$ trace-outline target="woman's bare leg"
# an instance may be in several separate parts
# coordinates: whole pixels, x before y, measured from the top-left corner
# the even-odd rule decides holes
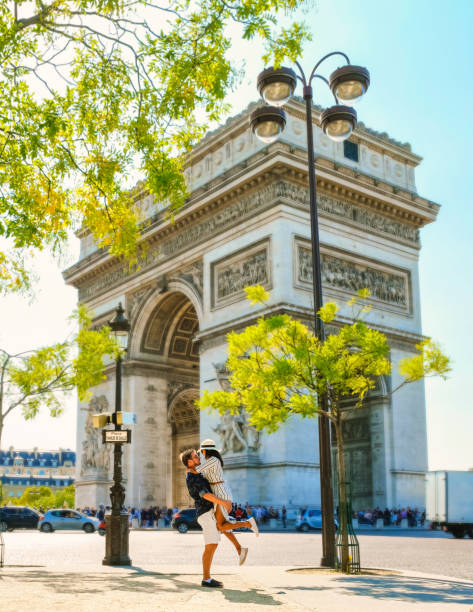
[[[241,546],[233,532],[223,532],[224,534],[230,541],[234,546],[236,550],[238,555],[240,555],[242,549]]]
[[[220,505],[217,505],[216,508],[215,513],[217,524],[219,530],[227,535],[225,532],[240,528],[246,527],[247,528],[251,528],[251,525],[249,521],[232,522],[226,521],[221,509]]]

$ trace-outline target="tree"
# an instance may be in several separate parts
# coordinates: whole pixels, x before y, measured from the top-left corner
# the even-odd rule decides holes
[[[40,486],[38,487],[30,487],[25,490],[21,497],[14,499],[15,504],[38,508],[48,508],[57,507],[56,500],[56,496],[50,488],[46,486]]]
[[[62,413],[61,394],[77,389],[80,400],[88,397],[90,388],[104,380],[105,358],[109,357],[115,360],[122,350],[110,331],[109,327],[105,326],[99,330],[91,330],[91,316],[84,307],[79,307],[74,316],[79,325],[79,331],[66,341],[34,350],[15,354],[11,354],[0,348],[0,443],[5,420],[13,410],[21,408],[25,419],[33,419],[42,407],[49,409],[50,415],[56,417]]]
[[[0,236],[7,240],[0,248],[0,292],[27,288],[30,278],[26,260],[30,249],[50,248],[58,254],[70,231],[86,225],[98,245],[113,254],[137,260],[141,220],[131,188],[138,178],[161,206],[173,211],[181,207],[188,193],[183,173],[185,155],[210,123],[221,118],[226,111],[225,96],[242,76],[242,70],[229,59],[230,31],[235,25],[244,39],[262,39],[266,46],[265,61],[281,62],[284,57],[296,59],[309,32],[297,22],[284,29],[276,27],[281,13],[292,14],[304,0],[199,0],[168,0],[159,4],[153,0],[21,0],[0,2]]]
[[[69,485],[61,489],[56,490],[54,494],[55,500],[55,506],[57,508],[66,506],[69,508],[75,508],[75,485]]]
[[[228,366],[232,391],[205,391],[199,403],[200,407],[214,409],[223,414],[229,411],[236,415],[243,407],[249,416],[249,422],[257,428],[273,432],[291,416],[314,417],[320,414],[327,416],[335,429],[337,449],[337,465],[340,507],[346,507],[347,499],[346,476],[344,459],[343,424],[351,411],[361,407],[368,392],[375,387],[378,377],[390,375],[392,367],[389,357],[389,345],[385,335],[366,324],[360,317],[371,308],[365,302],[369,295],[369,290],[362,290],[349,302],[356,310],[353,323],[344,325],[321,342],[306,325],[285,314],[259,318],[256,324],[250,326],[240,333],[233,332],[228,335]],[[393,392],[403,386],[428,376],[437,375],[444,377],[450,371],[449,360],[431,340],[425,340],[417,345],[418,354],[400,361],[399,367],[404,380]],[[346,514],[341,512],[339,518],[342,537],[341,569],[347,572],[349,562]],[[261,286],[245,288],[251,304],[261,304],[270,296]],[[317,313],[324,323],[333,322],[338,309],[336,303],[328,303]],[[328,406],[325,411],[317,398],[326,393]]]

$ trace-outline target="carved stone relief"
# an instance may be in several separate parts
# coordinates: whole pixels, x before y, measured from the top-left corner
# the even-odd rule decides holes
[[[107,399],[104,395],[93,397],[86,408],[87,412],[85,427],[85,439],[82,443],[81,468],[81,477],[91,472],[107,477],[110,469],[110,445],[102,443],[101,430],[93,428],[93,415],[108,411],[109,404]]]
[[[417,229],[406,224],[401,223],[383,215],[341,200],[325,194],[321,194],[317,196],[317,203],[319,211],[327,214],[336,218],[341,218],[368,229],[374,230],[417,245],[419,242],[419,233]],[[303,186],[281,181],[280,186],[281,196],[308,206],[309,197],[307,188]]]
[[[260,434],[253,426],[249,425],[245,412],[242,410],[239,414],[233,415],[228,412],[223,415],[219,424],[213,429],[218,435],[220,439],[221,454],[255,453],[259,450],[261,445]]]
[[[228,412],[223,415],[218,425],[213,429],[218,435],[220,439],[221,454],[256,453],[260,449],[261,443],[261,433],[256,428],[248,423],[246,412],[242,408],[239,414],[233,415]],[[229,391],[231,388],[228,378],[229,374],[225,363],[213,364],[216,372],[218,382],[224,391]]]
[[[192,285],[200,296],[202,296],[203,288],[203,262],[204,261],[200,260],[184,268],[173,275],[186,281]]]
[[[372,462],[371,439],[370,420],[368,415],[360,417],[348,419],[342,423],[342,427],[344,446],[344,453],[347,479],[351,484],[352,501],[354,509],[359,509],[372,507],[373,484],[372,483]],[[332,437],[334,441],[336,440],[335,429],[332,427]],[[334,461],[334,465],[336,465],[336,449],[333,447]],[[336,470],[335,472],[335,480],[338,480]]]
[[[270,262],[270,240],[266,241],[212,264],[211,268],[212,286],[212,307],[219,307],[245,298],[244,286],[259,284],[269,289],[271,285]]]
[[[161,240],[158,246],[149,248],[145,255],[140,258],[135,268],[130,269],[128,264],[124,264],[95,278],[79,289],[79,301],[86,301],[131,277],[164,261],[189,248],[207,240],[212,236],[217,235],[272,206],[278,199],[283,198],[308,207],[309,198],[307,187],[283,181],[277,181],[264,187],[247,197],[243,197],[212,215],[190,226],[169,238]],[[336,219],[343,219],[357,226],[405,241],[418,246],[419,240],[418,230],[412,226],[398,222],[383,215],[334,198],[321,193],[318,198],[318,205],[320,212]]]
[[[338,255],[321,252],[322,282],[325,286],[353,295],[358,289],[367,288],[371,291],[371,299],[398,308],[409,310],[409,273],[400,271],[395,273],[386,266],[378,267],[360,258],[346,258]],[[296,284],[312,289],[312,253],[310,248],[296,241],[296,251],[297,269]]]

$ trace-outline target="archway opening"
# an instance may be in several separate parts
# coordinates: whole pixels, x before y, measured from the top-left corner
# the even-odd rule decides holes
[[[152,355],[152,360],[168,381],[167,412],[168,432],[166,433],[171,457],[166,469],[166,502],[179,508],[192,506],[192,501],[188,495],[185,479],[185,470],[179,459],[180,452],[188,448],[198,448],[200,433],[200,412],[195,404],[199,396],[199,353],[195,338],[200,326],[196,310],[187,296],[178,291],[170,291],[163,296],[151,312],[141,340],[141,353]],[[157,409],[163,410],[163,405]]]
[[[179,458],[180,453],[189,448],[198,448],[200,441],[200,415],[195,403],[198,398],[198,390],[194,389],[190,389],[181,392],[173,402],[170,411],[170,418],[172,430],[172,495],[173,505],[180,508],[193,506],[193,502],[188,493],[184,474],[185,468]]]

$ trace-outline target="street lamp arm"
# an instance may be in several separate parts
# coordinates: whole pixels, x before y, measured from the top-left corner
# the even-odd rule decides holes
[[[311,84],[312,80],[316,74],[316,72],[318,68],[324,61],[330,57],[337,55],[344,57],[348,65],[349,63],[350,65],[350,61],[348,57],[345,53],[338,51],[334,51],[322,57],[315,65],[311,73],[309,80],[309,85]]]
[[[314,74],[311,76],[311,80],[315,78],[318,78],[322,80],[329,88],[330,90],[330,85],[328,80],[323,76],[319,74]],[[335,104],[339,104],[338,100],[335,94],[332,92],[335,102]]]
[[[302,83],[304,87],[308,84],[307,83],[306,78],[302,67],[298,61],[296,59],[295,64],[298,68],[300,73],[300,77],[299,75],[296,75],[298,80],[299,79]]]

